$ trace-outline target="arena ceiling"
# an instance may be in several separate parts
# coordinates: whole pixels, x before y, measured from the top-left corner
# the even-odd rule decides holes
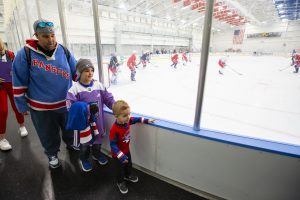
[[[219,26],[241,26],[247,23],[259,25],[278,23],[284,21],[299,20],[300,16],[300,0],[216,0],[214,4],[214,25]],[[172,21],[183,26],[194,25],[196,26],[202,22],[204,18],[206,0],[98,0],[99,4],[107,6],[148,15],[161,18],[168,21]]]

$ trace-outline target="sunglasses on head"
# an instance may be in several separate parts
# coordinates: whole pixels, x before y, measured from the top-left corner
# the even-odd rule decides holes
[[[55,26],[54,25],[53,22],[40,22],[36,25],[41,28],[45,28],[46,26],[51,27]]]

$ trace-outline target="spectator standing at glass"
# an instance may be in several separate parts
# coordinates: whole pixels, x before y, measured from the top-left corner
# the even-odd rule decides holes
[[[67,121],[66,95],[68,90],[72,84],[72,77],[74,81],[76,77],[76,71],[75,69],[76,61],[73,55],[64,47],[57,43],[53,23],[47,20],[39,19],[34,22],[33,27],[37,40],[33,39],[27,40],[25,47],[20,50],[17,55],[13,64],[13,85],[15,101],[19,112],[24,113],[29,110],[33,124],[39,137],[40,141],[49,160],[49,168],[58,168],[61,164],[58,158],[58,153],[60,149],[61,138],[60,137],[60,131],[62,131],[62,139],[67,144],[67,148],[72,150],[73,137],[72,132],[65,129],[66,119]]]
[[[16,107],[14,100],[13,92],[11,71],[12,69],[12,63],[15,57],[13,52],[5,49],[5,47],[4,42],[0,39],[0,72],[1,70],[0,77],[0,119],[1,117],[0,124],[0,150],[5,151],[10,150],[13,148],[5,137],[6,133],[6,124],[8,116],[8,101],[7,96],[8,96],[13,110],[18,123],[19,123],[20,127],[18,131],[21,136],[21,137],[25,137],[29,134],[28,133],[24,125],[24,115],[21,113],[19,113]]]
[[[92,63],[89,59],[81,59],[77,62],[76,69],[79,75],[79,79],[69,90],[67,96],[67,107],[71,109],[73,105],[77,102],[83,102],[87,103],[89,112],[88,119],[89,124],[86,129],[85,125],[82,130],[77,131],[77,137],[74,139],[80,142],[80,164],[83,171],[88,171],[92,170],[92,164],[89,160],[90,151],[90,147],[92,147],[92,158],[97,161],[101,165],[105,165],[108,161],[101,151],[102,138],[105,134],[104,123],[104,110],[103,112],[104,105],[111,109],[114,102],[115,102],[113,97],[111,93],[107,91],[103,84],[97,81],[93,80],[94,71],[94,67]],[[76,126],[77,112],[73,115],[70,111],[67,127],[75,130],[77,129],[72,128],[72,124]],[[79,118],[78,123],[82,120]],[[73,121],[75,123],[70,123]]]
[[[130,108],[127,102],[119,100],[114,103],[112,108],[114,116],[115,116],[116,120],[112,126],[110,132],[110,143],[112,156],[114,160],[114,164],[115,168],[117,185],[119,189],[122,194],[126,194],[128,191],[125,181],[138,182],[138,177],[131,174],[132,167],[132,163],[130,151],[129,147],[130,141],[130,126],[136,123],[142,123],[151,124],[156,120],[150,119],[146,119],[142,117],[130,117]]]

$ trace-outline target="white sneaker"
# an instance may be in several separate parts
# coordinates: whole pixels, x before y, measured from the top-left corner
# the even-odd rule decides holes
[[[21,136],[22,137],[26,137],[28,135],[27,128],[26,130],[25,126],[23,126],[19,128],[19,132]]]
[[[49,167],[53,169],[57,168],[61,166],[61,164],[57,156],[53,156],[49,157]]]
[[[5,138],[1,140],[0,143],[0,150],[5,151],[11,150],[12,148],[12,147],[6,139]]]

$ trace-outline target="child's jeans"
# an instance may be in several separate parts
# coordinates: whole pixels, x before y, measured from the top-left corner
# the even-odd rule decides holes
[[[92,155],[98,159],[101,154],[101,144],[93,144],[93,145],[89,143],[85,143],[87,144],[80,144],[80,151],[79,156],[81,161],[88,161],[88,160],[90,156],[90,152],[92,147]]]
[[[116,174],[116,179],[118,183],[120,183],[124,181],[124,177],[126,176],[126,177],[131,175],[132,165],[131,155],[129,151],[129,153],[125,155],[128,157],[128,163],[121,163],[121,161],[117,158],[113,158],[114,162],[114,170]]]

